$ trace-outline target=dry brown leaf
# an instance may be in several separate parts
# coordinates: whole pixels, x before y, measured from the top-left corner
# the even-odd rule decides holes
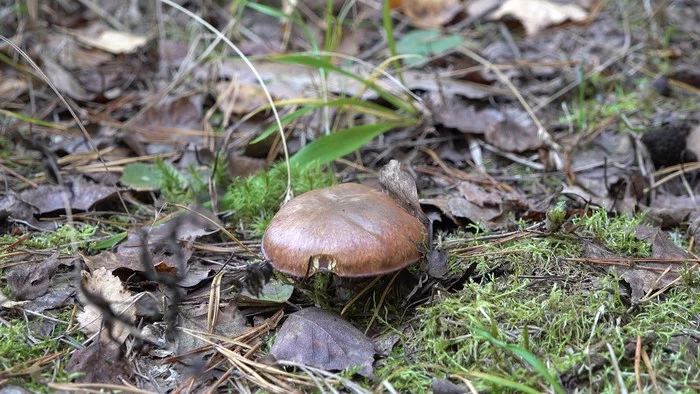
[[[89,94],[86,89],[79,80],[63,67],[52,59],[46,56],[42,56],[43,69],[44,73],[48,76],[58,90],[62,93],[77,100],[86,101],[92,99],[93,95]]]
[[[263,90],[255,86],[238,84],[238,86],[233,85],[233,89],[230,82],[221,82],[216,85],[217,98],[221,98],[219,101],[219,106],[222,112],[239,115],[246,114],[255,110],[262,106],[268,104]]]
[[[537,129],[533,123],[529,119],[522,116],[515,116],[515,112],[505,114],[503,119],[496,123],[492,123],[486,131],[485,138],[491,144],[505,151],[520,153],[531,150],[537,149],[542,146],[542,142],[538,135]]]
[[[440,28],[452,20],[464,8],[459,0],[402,0],[401,5],[403,13],[410,19],[412,24],[418,27],[427,29],[434,28]]]
[[[131,296],[131,292],[125,289],[119,278],[115,276],[105,267],[96,270],[91,274],[84,272],[85,289],[92,294],[96,294],[100,296],[110,304],[113,311],[119,314],[124,318],[130,321],[134,319],[136,310],[134,305],[130,304]],[[98,307],[88,303],[83,310],[77,315],[77,319],[83,332],[91,335],[99,331],[102,327],[102,314]],[[116,339],[119,343],[123,343],[126,339],[129,333],[128,329],[124,327],[122,323],[117,321],[114,325],[112,331],[112,338]],[[109,334],[106,330],[102,332],[102,338],[106,340],[109,338]]]
[[[12,78],[7,76],[5,76],[0,73],[0,97],[6,98],[12,95],[16,97],[24,93],[27,89],[28,85],[25,79]]]
[[[278,361],[290,361],[330,371],[343,370],[351,366],[360,367],[358,373],[367,377],[373,376],[372,367],[375,351],[371,341],[359,330],[340,316],[320,308],[310,307],[297,312],[289,316],[280,329],[275,341],[270,350],[270,354]]]
[[[548,27],[560,24],[567,21],[579,22],[584,20],[588,17],[588,13],[584,9],[577,5],[573,4],[562,4],[546,0],[506,0],[499,8],[495,10],[491,16],[492,19],[497,20],[507,16],[517,19],[524,27],[527,35],[533,35]]]

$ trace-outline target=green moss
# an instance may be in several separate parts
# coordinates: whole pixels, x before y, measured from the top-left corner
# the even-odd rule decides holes
[[[602,209],[598,209],[590,215],[574,219],[574,224],[578,225],[578,232],[582,235],[592,235],[614,253],[629,257],[648,257],[651,253],[651,245],[647,242],[640,240],[636,238],[636,230],[637,226],[643,223],[644,215],[631,216],[627,214],[623,214],[616,216],[612,216]]]
[[[17,366],[24,365],[20,369],[12,372],[20,372],[32,366],[32,360],[59,352],[64,352],[61,356],[53,360],[35,372],[20,375],[11,379],[11,383],[23,387],[31,392],[40,393],[51,391],[45,383],[52,382],[69,382],[77,375],[68,373],[65,369],[66,362],[68,361],[70,348],[66,348],[66,343],[59,340],[58,335],[54,337],[44,337],[33,331],[24,319],[14,319],[9,321],[9,325],[0,325],[0,369],[5,370]],[[72,310],[68,308],[55,316],[57,318],[69,318]],[[61,333],[66,329],[66,325],[59,323],[53,329],[53,333]],[[82,340],[82,335],[78,334],[73,343]],[[42,322],[36,321],[37,325]]]
[[[579,366],[591,366],[594,392],[614,389],[614,373],[608,360],[601,366],[594,366],[593,358],[609,358],[605,342],[612,346],[629,387],[634,387],[633,359],[623,356],[625,347],[638,336],[655,335],[657,339],[649,345],[648,351],[657,375],[666,377],[665,389],[673,391],[687,381],[697,381],[700,376],[692,348],[678,353],[668,350],[678,336],[689,339],[688,330],[696,332],[700,307],[691,288],[681,286],[672,291],[662,301],[645,303],[636,315],[629,315],[621,298],[618,281],[610,276],[603,277],[593,289],[570,292],[556,282],[535,286],[529,281],[510,276],[496,279],[484,284],[470,283],[457,293],[439,295],[429,306],[419,309],[412,332],[406,334],[401,343],[377,371],[380,378],[389,380],[399,392],[428,391],[432,377],[446,377],[451,374],[468,374],[476,371],[498,376],[536,388],[548,387],[541,376],[536,375],[526,363],[501,347],[474,335],[473,328],[489,331],[502,341],[528,349],[548,366],[552,375],[576,374]],[[482,390],[494,390],[493,384],[475,378],[471,381]],[[586,372],[580,379],[589,379]],[[526,326],[528,335],[523,335]]]
[[[446,378],[454,374],[465,376],[482,391],[499,391],[506,388],[474,374],[483,373],[542,391],[550,390],[542,374],[535,374],[531,365],[505,348],[475,334],[474,329],[487,331],[498,340],[529,351],[548,367],[550,374],[563,380],[576,379],[575,387],[594,392],[618,392],[607,344],[612,347],[628,388],[636,387],[633,357],[628,354],[638,335],[648,340],[646,348],[657,376],[663,376],[662,391],[676,391],[699,381],[698,342],[691,339],[699,334],[700,305],[696,288],[700,273],[685,272],[684,281],[658,298],[631,309],[620,278],[611,273],[602,273],[587,265],[561,260],[566,257],[580,257],[582,252],[580,237],[591,238],[620,255],[641,257],[650,255],[650,243],[636,239],[636,227],[643,222],[644,216],[610,215],[600,209],[585,217],[575,218],[576,235],[557,233],[537,238],[526,238],[495,246],[492,240],[467,237],[463,234],[448,237],[448,244],[457,247],[483,245],[475,257],[450,254],[449,263],[454,272],[464,272],[465,268],[475,263],[478,282],[467,282],[462,289],[452,293],[440,291],[418,310],[390,356],[381,361],[377,373],[380,379],[386,379],[400,392],[428,392],[433,378]],[[646,374],[641,378],[646,388],[651,390],[651,382]],[[457,237],[472,239],[468,242],[454,242]]]
[[[70,252],[69,246],[71,242],[77,242],[79,247],[88,242],[93,238],[98,228],[96,225],[76,224],[73,226],[66,224],[52,232],[46,233],[40,233],[31,237],[22,244],[22,247],[33,250],[43,250],[48,249],[61,248],[61,252]],[[13,242],[3,237],[0,242]]]
[[[279,163],[267,171],[262,171],[255,175],[245,178],[235,180],[221,200],[222,209],[233,211],[236,221],[240,220],[250,224],[254,233],[258,235],[263,233],[272,217],[277,210],[284,196],[287,180],[286,167],[285,163]],[[294,194],[298,195],[310,190],[321,188],[333,185],[335,181],[333,173],[321,166],[311,166],[302,167],[292,167],[292,183]]]

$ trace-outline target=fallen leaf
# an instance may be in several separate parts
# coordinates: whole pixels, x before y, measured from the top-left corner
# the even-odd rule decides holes
[[[249,85],[232,84],[231,82],[220,82],[215,86],[217,97],[223,97],[218,104],[222,112],[239,115],[246,114],[255,110],[267,104],[266,97],[263,90],[255,86]]]
[[[655,219],[657,224],[663,229],[677,226],[684,222],[688,221],[692,222],[700,213],[700,207],[695,199],[689,196],[678,196],[670,194],[663,194],[659,193],[651,203],[648,208],[648,214],[650,218]]]
[[[442,98],[437,98],[439,101],[432,100],[439,109],[433,115],[436,122],[446,127],[456,129],[463,133],[476,134],[484,134],[494,124],[502,120],[503,116],[499,111],[493,108],[478,109],[473,105],[467,103],[459,97],[449,98],[443,102]]]
[[[136,307],[130,304],[131,300],[131,292],[125,289],[121,281],[108,270],[105,268],[100,268],[91,273],[83,272],[84,287],[89,292],[100,296],[109,303],[113,311],[129,321],[134,321]],[[103,328],[102,319],[102,313],[98,307],[92,304],[88,303],[84,308],[77,316],[81,331],[89,335],[95,334]],[[128,329],[123,326],[123,322],[115,321],[112,330],[111,337],[120,343],[124,342],[129,334]],[[101,334],[101,338],[106,342],[109,342],[110,334],[106,328]],[[87,303],[84,299],[82,303]]]
[[[169,97],[162,102],[148,109],[134,120],[134,125],[144,130],[138,133],[132,132],[126,136],[124,140],[130,148],[139,154],[156,154],[166,152],[172,152],[173,146],[183,146],[191,142],[199,142],[201,137],[182,133],[172,129],[185,130],[200,130],[202,126],[203,112],[203,97],[198,94],[182,97]]]
[[[403,74],[405,84],[407,88],[413,91],[417,90],[421,90],[432,93],[442,99],[443,97],[448,100],[455,96],[459,96],[471,99],[482,99],[494,96],[506,96],[508,97],[512,95],[509,91],[503,89],[477,83],[452,78],[442,77],[437,77],[433,74],[425,72],[413,70],[407,70]],[[438,102],[436,99],[431,101]]]
[[[32,394],[32,392],[27,390],[24,388],[20,386],[16,385],[10,385],[12,384],[4,386],[0,390],[0,394]]]
[[[680,263],[664,263],[645,262],[633,264],[628,267],[616,266],[612,268],[620,273],[631,289],[631,299],[633,304],[638,303],[648,292],[662,288],[677,279],[679,275],[675,271],[682,269],[684,265]],[[672,242],[666,233],[657,227],[637,226],[637,238],[652,243],[652,258],[678,258],[682,259],[689,258],[688,254]],[[589,258],[611,258],[618,257],[606,248],[589,242],[585,242],[583,256]],[[668,268],[672,270],[661,277],[662,273]]]
[[[239,312],[237,305],[230,303],[219,311],[218,318],[214,327],[214,333],[221,336],[231,338],[238,336],[250,328],[244,315]],[[179,312],[182,317],[180,327],[200,332],[207,332],[207,303],[202,303],[192,308],[183,309]],[[206,345],[206,343],[182,330],[176,330],[175,339],[177,346],[177,352],[182,354],[199,347]]]
[[[209,276],[210,269],[191,270],[187,263],[192,255],[192,251],[188,243],[202,236],[213,234],[220,229],[214,223],[221,225],[218,219],[211,213],[202,209],[197,209],[197,213],[190,212],[177,215],[165,223],[152,227],[145,227],[149,232],[149,249],[154,266],[162,264],[161,268],[169,272],[178,271],[180,263],[184,265],[184,272],[177,272],[182,278],[181,286],[185,287],[194,286]],[[106,268],[111,271],[118,270],[126,270],[138,272],[143,272],[145,269],[141,261],[142,241],[139,235],[140,229],[127,232],[126,240],[118,246],[116,252],[106,251],[94,256],[86,257],[85,262],[90,269]],[[178,254],[182,261],[176,261]],[[168,244],[168,248],[162,248],[164,244]],[[208,220],[199,215],[206,216]]]
[[[159,59],[160,59],[159,66],[164,68],[179,67],[187,57],[189,50],[189,45],[187,42],[168,39],[163,39],[158,41]]]
[[[0,72],[0,97],[6,98],[14,96],[15,97],[22,95],[28,88],[28,84],[25,79],[14,78],[4,75]]]
[[[459,0],[403,0],[401,3],[401,10],[410,20],[413,25],[422,28],[440,28],[452,20],[464,8]]]
[[[501,225],[498,220],[502,214],[502,211],[500,207],[482,207],[467,200],[461,197],[453,197],[448,200],[449,210],[452,216],[469,219],[472,222],[478,224],[485,229],[494,230],[499,229]]]
[[[40,313],[42,313],[47,310],[65,307],[65,306],[74,305],[74,298],[77,292],[74,286],[68,283],[65,283],[54,287],[50,287],[48,291],[43,295],[23,305],[24,309]]]
[[[149,191],[158,190],[161,184],[162,174],[156,167],[154,164],[138,163],[132,163],[125,166],[120,179],[120,183],[137,191]]]
[[[464,198],[473,203],[481,207],[486,205],[497,206],[501,204],[503,200],[499,193],[488,191],[481,186],[472,182],[464,181],[459,183],[457,189]]]
[[[93,95],[89,94],[81,82],[68,71],[56,62],[46,56],[42,56],[43,72],[48,76],[51,81],[60,92],[76,100],[85,101],[92,99]]]
[[[420,55],[420,57],[410,57],[403,60],[410,67],[415,67],[425,63],[428,57],[453,49],[461,44],[465,40],[460,36],[455,34],[445,35],[436,30],[413,30],[402,37],[396,44],[397,52],[402,55]]]
[[[66,365],[66,372],[76,373],[75,382],[99,383],[104,385],[109,384],[114,384],[123,385],[123,380],[130,381],[132,370],[130,364],[129,359],[123,355],[119,344],[112,342],[103,342],[93,341],[86,347],[74,351]]]
[[[26,263],[11,267],[5,270],[7,283],[10,288],[11,294],[14,300],[22,301],[23,300],[33,300],[45,294],[49,287],[51,278],[56,271],[60,263],[59,258],[59,252],[56,252],[38,264]]]
[[[148,37],[105,28],[101,26],[92,26],[83,31],[74,33],[77,40],[83,44],[117,55],[132,53],[137,49],[145,45],[148,41]]]
[[[38,208],[40,214],[58,211],[65,209],[64,203],[64,199],[67,199],[71,209],[77,211],[87,211],[97,203],[113,196],[118,192],[117,188],[91,182],[81,176],[77,176],[68,179],[65,183],[69,190],[60,185],[46,184],[42,184],[35,188],[24,191],[20,195],[21,199]]]
[[[256,69],[266,82],[269,91],[274,99],[290,99],[297,98],[301,95],[308,97],[319,97],[318,87],[321,83],[318,69],[298,64],[256,61]],[[412,91],[419,90],[444,94],[448,98],[458,95],[475,99],[481,99],[497,95],[511,96],[510,91],[503,89],[446,77],[436,77],[433,73],[414,70],[406,70],[403,74],[403,81],[406,88]],[[328,73],[327,78],[328,91],[341,95],[356,96],[363,100],[373,100],[378,98],[378,94],[372,89],[368,89],[362,84],[356,80],[340,73]],[[219,78],[231,79],[238,78],[240,84],[245,84],[258,87],[258,82],[254,75],[241,60],[228,60],[222,64],[219,73]],[[382,76],[375,81],[377,86],[391,93],[401,95],[405,93],[394,81]],[[195,70],[196,79],[207,81],[212,78],[212,70],[209,67]],[[369,71],[361,67],[347,68],[348,72],[358,75],[369,75]]]
[[[227,156],[227,172],[231,179],[238,177],[246,177],[257,173],[266,167],[267,163],[266,159],[261,159],[238,155],[234,150],[229,150]]]
[[[582,8],[575,4],[563,4],[548,0],[506,0],[502,5],[491,14],[490,18],[494,20],[498,20],[508,16],[516,19],[524,26],[527,35],[533,35],[550,26],[558,25],[564,22],[569,21],[579,22],[584,20],[588,17],[588,13]]]
[[[243,289],[240,296],[240,302],[260,304],[275,304],[284,303],[289,300],[294,290],[294,285],[286,284],[278,280],[272,279],[263,285],[259,295],[254,295],[246,288]]]
[[[527,119],[516,121],[514,116],[508,116],[504,119],[490,125],[485,134],[485,139],[493,145],[505,151],[520,153],[527,151],[536,149],[542,146],[542,142],[538,135],[537,128]],[[524,119],[521,115],[520,119]]]
[[[51,222],[41,222],[34,217],[34,215],[39,213],[39,209],[25,201],[16,193],[9,189],[8,192],[4,198],[0,200],[0,219],[4,220],[9,219],[25,222],[32,227],[42,229],[55,229],[56,225]]]
[[[451,382],[445,379],[435,379],[435,377],[432,381],[432,394],[462,394],[467,393],[466,388]]]
[[[363,376],[371,377],[375,351],[371,342],[362,332],[338,315],[319,308],[312,307],[304,309],[289,316],[280,329],[269,353],[279,361],[290,361],[330,371],[340,371],[352,366],[361,367],[360,372]]]
[[[667,258],[688,259],[692,257],[689,254],[678,246],[669,238],[668,234],[658,227],[652,227],[641,225],[636,228],[636,238],[648,242],[652,245],[652,258]]]

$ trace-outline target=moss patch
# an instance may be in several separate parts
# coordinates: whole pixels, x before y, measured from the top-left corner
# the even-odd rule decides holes
[[[437,291],[416,313],[389,357],[381,361],[377,373],[380,379],[387,379],[399,393],[430,391],[433,378],[467,379],[480,390],[495,391],[506,389],[551,391],[552,387],[540,373],[536,373],[531,363],[513,352],[513,348],[532,353],[565,387],[583,389],[592,392],[617,392],[617,378],[608,346],[612,349],[626,387],[635,388],[634,355],[637,337],[643,342],[662,392],[685,390],[700,381],[700,370],[698,366],[700,305],[694,283],[699,275],[693,272],[690,279],[652,300],[631,309],[625,283],[613,273],[606,273],[584,264],[564,262],[560,257],[581,257],[581,237],[597,242],[622,255],[642,257],[650,255],[650,244],[635,238],[636,226],[644,221],[642,216],[610,216],[603,211],[596,211],[588,216],[574,219],[576,234],[554,234],[539,238],[525,238],[502,244],[488,244],[478,240],[465,243],[471,246],[480,244],[484,247],[475,258],[452,253],[450,260],[452,271],[459,271],[476,263],[476,281],[467,282],[462,289],[453,292]],[[648,372],[642,362],[641,382],[645,390],[653,390]],[[487,332],[499,345],[479,334],[479,330]]]
[[[66,324],[36,319],[29,321],[20,318],[9,320],[8,325],[0,325],[0,368],[6,372],[9,368],[13,368],[9,382],[36,393],[53,391],[45,384],[49,382],[69,382],[76,376],[65,371],[65,366],[69,358],[69,351],[73,349],[66,345],[65,341],[59,340],[66,328]],[[72,310],[69,308],[53,316],[58,319],[69,319]],[[49,362],[37,364],[40,358],[54,355],[58,355]],[[40,334],[45,328],[39,329],[44,322],[47,326],[51,326],[50,333],[46,334]],[[82,338],[82,334],[76,333],[71,341],[78,344]]]
[[[235,180],[221,200],[221,208],[233,211],[235,218],[250,224],[253,235],[261,235],[267,227],[272,217],[277,210],[284,196],[287,183],[287,172],[285,163],[279,163],[267,171],[262,171],[255,175],[245,178]],[[305,167],[291,167],[293,194],[298,195],[311,190],[330,186],[336,183],[332,172],[321,166],[310,165]]]

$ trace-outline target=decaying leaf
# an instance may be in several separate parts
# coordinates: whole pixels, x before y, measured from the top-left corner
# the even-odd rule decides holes
[[[219,311],[217,319],[214,326],[214,333],[221,336],[230,338],[239,335],[249,329],[245,316],[241,314],[235,304],[231,303]],[[203,303],[192,308],[184,309],[179,312],[182,314],[181,327],[199,332],[207,332],[207,304]],[[205,342],[181,330],[177,330],[175,337],[178,353],[186,353],[191,350],[207,344]]]
[[[448,255],[446,252],[435,249],[432,249],[427,259],[427,271],[429,275],[434,278],[444,278],[449,271],[448,259]]]
[[[560,24],[567,21],[579,22],[584,20],[588,17],[588,13],[582,8],[575,4],[563,4],[548,0],[506,0],[502,5],[491,14],[491,18],[497,20],[509,16],[518,20],[523,26],[528,35],[533,35],[548,27]]]
[[[117,188],[109,186],[98,184],[89,181],[84,177],[79,176],[70,178],[65,183],[67,187],[59,185],[47,184],[42,184],[35,188],[24,191],[20,195],[21,199],[38,208],[40,214],[57,211],[65,209],[65,205],[64,201],[67,199],[71,209],[78,211],[84,211],[89,209],[97,203],[113,196],[118,192]]]
[[[45,294],[23,305],[24,309],[33,311],[38,313],[42,313],[47,310],[64,307],[70,305],[74,305],[75,303],[74,297],[77,291],[73,285],[68,283],[64,283],[57,286],[51,286]]]
[[[492,108],[482,109],[476,109],[474,105],[470,105],[458,97],[450,97],[443,103],[438,104],[441,109],[433,114],[435,121],[441,124],[445,127],[456,129],[464,133],[477,134],[484,134],[492,124],[502,120],[503,116],[498,110]]]
[[[84,287],[87,292],[98,295],[109,303],[112,310],[123,317],[126,321],[133,321],[136,309],[131,303],[132,298],[130,291],[126,290],[120,280],[104,267],[96,270],[91,274],[83,272]],[[81,312],[78,313],[77,317],[81,330],[87,334],[91,335],[98,332],[103,326],[102,321],[102,312],[98,307],[92,304],[88,303]],[[102,339],[107,341],[110,337],[121,343],[125,341],[129,333],[121,322],[116,321],[113,326],[111,334],[104,330],[101,335]]]
[[[57,89],[62,93],[67,95],[74,99],[84,101],[93,98],[93,96],[89,94],[83,84],[68,71],[56,62],[45,55],[42,59],[44,73],[48,76]]]
[[[60,264],[58,257],[60,253],[56,252],[43,261],[35,264],[27,263],[11,267],[5,271],[7,283],[10,287],[11,293],[14,300],[33,300],[46,293],[49,287],[51,278]]]
[[[632,302],[637,304],[646,294],[662,288],[668,285],[679,277],[678,270],[683,269],[684,263],[641,262],[626,267],[617,265],[614,269],[621,273],[626,282],[630,285]],[[652,244],[652,258],[668,258],[685,259],[690,258],[689,254],[673,243],[666,233],[659,228],[640,225],[637,229],[636,235],[638,239],[646,241]],[[588,242],[584,244],[584,256],[590,258],[609,258],[618,257],[604,247]],[[670,270],[664,273],[666,269]]]
[[[464,181],[460,183],[457,187],[461,195],[469,201],[483,208],[485,205],[496,206],[502,203],[502,196],[496,192],[488,191],[476,183]]]
[[[40,222],[33,216],[39,213],[39,209],[23,200],[16,192],[9,190],[5,197],[0,200],[0,220],[6,220],[8,219],[21,221],[26,223],[32,227],[46,229],[51,228],[55,228],[54,224],[50,222]]]
[[[144,132],[127,134],[124,141],[135,151],[140,154],[148,153],[153,154],[172,151],[172,145],[182,146],[190,142],[199,141],[199,137],[190,134],[186,132],[179,132],[172,129],[193,130],[201,129],[201,123],[203,116],[203,99],[201,95],[191,95],[182,97],[168,97],[162,102],[150,108],[134,120],[134,125],[142,127]],[[140,144],[148,144],[145,148]]]
[[[4,97],[19,96],[23,94],[28,88],[28,84],[25,79],[13,78],[7,75],[0,74],[0,97]]]
[[[221,82],[216,85],[217,98],[220,98],[219,103],[219,107],[222,112],[240,115],[249,113],[257,109],[262,106],[267,104],[266,98],[262,89],[254,86],[233,84],[230,82]]]
[[[687,259],[692,257],[687,252],[678,246],[669,238],[668,234],[658,227],[652,227],[640,225],[636,230],[636,237],[641,240],[648,242],[652,245],[652,258],[668,258]]]
[[[453,216],[461,218],[466,218],[473,222],[478,224],[486,229],[494,230],[500,228],[499,218],[503,212],[500,207],[489,206],[481,207],[461,197],[453,197],[448,200],[449,211]]]
[[[100,382],[100,384],[123,384],[123,379],[127,379],[132,375],[131,365],[128,358],[123,355],[119,344],[111,342],[102,342],[94,341],[85,348],[75,350],[71,355],[71,357],[66,366],[66,370],[70,372],[80,372],[76,378],[76,382]]]
[[[282,326],[269,353],[277,360],[294,362],[326,370],[337,371],[354,366],[361,366],[360,373],[364,376],[372,376],[372,367],[375,351],[371,341],[359,330],[336,314],[319,308],[312,307],[304,309],[289,316]]]
[[[542,146],[542,142],[538,135],[537,128],[527,119],[517,121],[514,117],[507,117],[504,119],[490,125],[485,134],[485,139],[492,144],[497,147],[508,152],[515,152],[519,153],[538,148]]]
[[[270,93],[274,99],[290,99],[297,98],[301,95],[308,97],[319,97],[318,88],[320,83],[318,70],[311,67],[299,64],[267,62],[261,61],[256,63],[256,68],[264,80]],[[420,90],[431,92],[438,92],[448,97],[456,95],[477,99],[493,96],[494,94],[511,95],[508,90],[491,87],[447,77],[437,77],[432,73],[415,70],[406,70],[403,74],[403,82],[406,88],[413,91]],[[375,100],[378,96],[377,92],[371,89],[367,89],[363,84],[352,78],[340,73],[330,73],[327,77],[327,84],[329,92],[351,96],[357,95],[361,100]],[[222,68],[219,72],[221,77],[230,78],[238,78],[241,84],[246,84],[252,86],[258,86],[257,80],[245,64],[239,60],[228,60],[222,64]],[[385,77],[375,79],[376,85],[387,91],[400,95],[404,93],[395,82]],[[208,68],[195,71],[195,76],[202,80],[208,80],[212,71]],[[358,75],[369,75],[370,71],[362,67],[347,69],[351,73]]]
[[[421,28],[440,28],[452,20],[464,8],[459,0],[403,0],[401,3],[401,8],[404,14],[410,19],[412,24]]]

